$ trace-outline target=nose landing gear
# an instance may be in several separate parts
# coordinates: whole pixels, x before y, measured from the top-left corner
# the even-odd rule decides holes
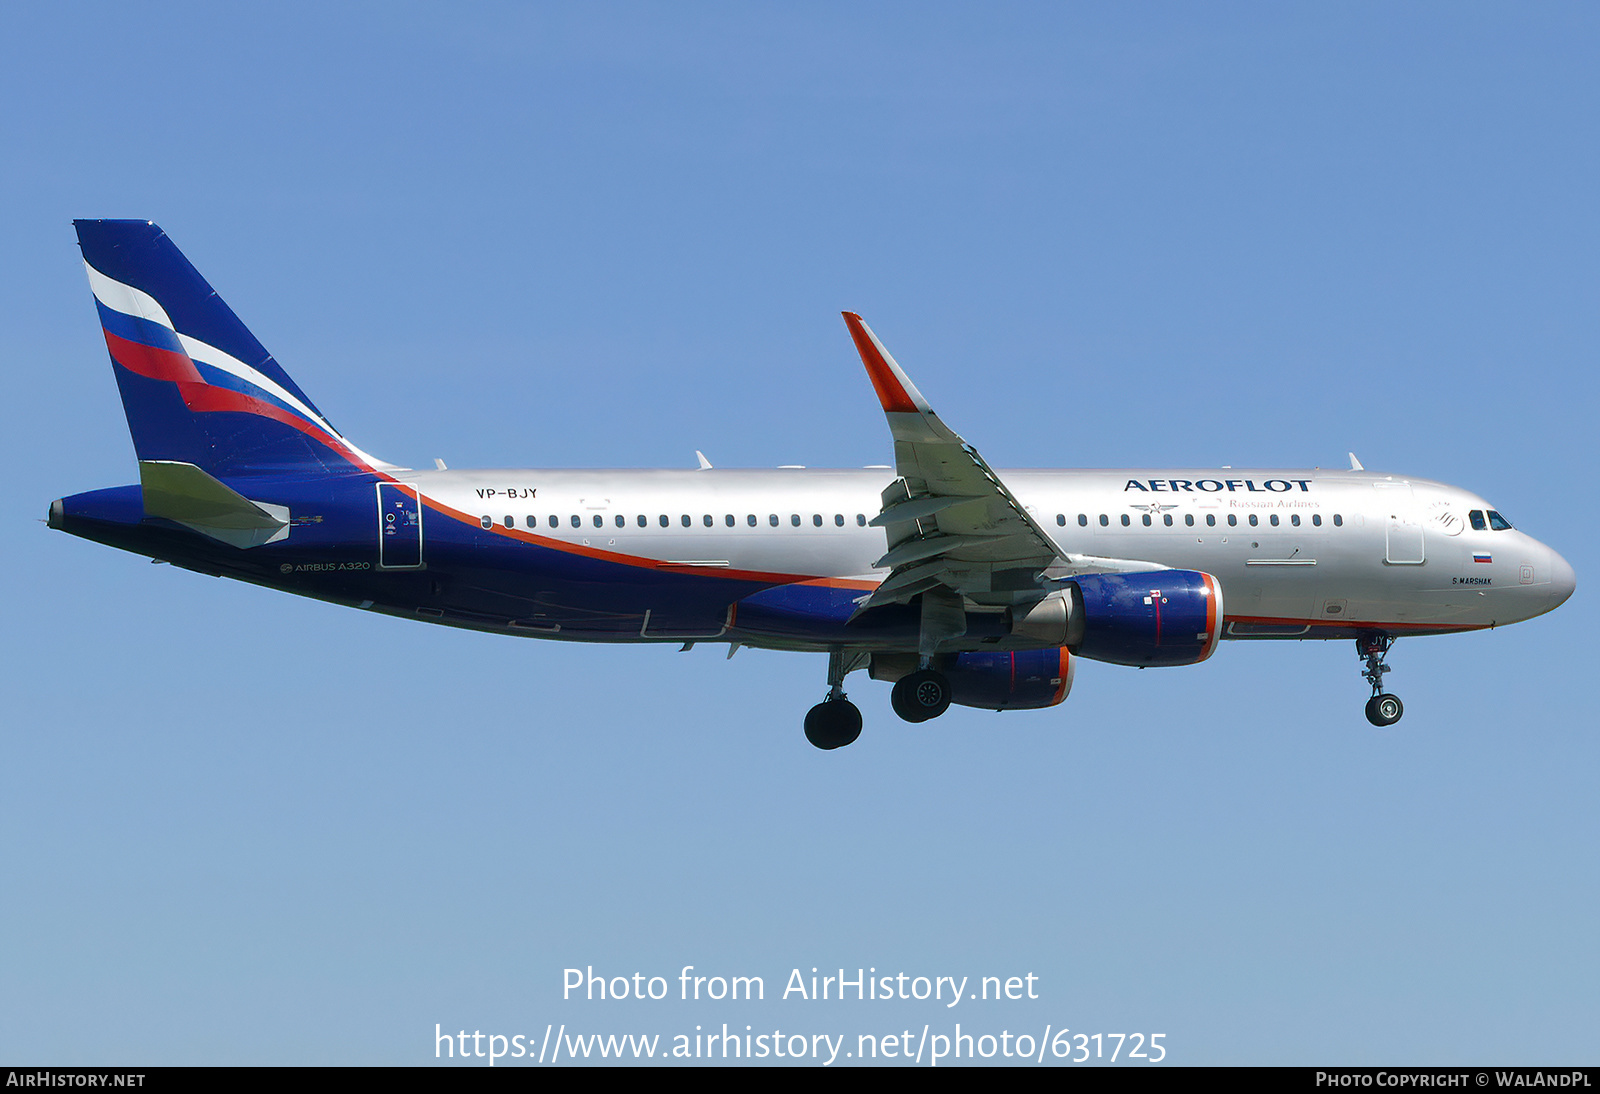
[[[1403,713],[1403,705],[1398,697],[1383,690],[1383,676],[1390,671],[1390,667],[1383,659],[1394,642],[1394,638],[1386,634],[1374,634],[1356,638],[1357,654],[1364,659],[1366,667],[1362,675],[1371,684],[1373,693],[1365,707],[1366,718],[1375,726],[1387,727],[1399,721]]]

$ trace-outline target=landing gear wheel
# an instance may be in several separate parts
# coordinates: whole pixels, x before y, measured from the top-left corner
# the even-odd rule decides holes
[[[905,676],[894,685],[891,695],[891,703],[895,713],[908,722],[919,723],[942,715],[949,707],[951,700],[950,686],[944,675],[936,670],[924,669]]]
[[[1371,698],[1366,705],[1365,711],[1367,719],[1375,726],[1386,727],[1399,721],[1403,713],[1403,705],[1397,696],[1387,693],[1381,693]]]
[[[1381,633],[1369,633],[1356,638],[1357,654],[1364,660],[1366,667],[1362,674],[1372,687],[1372,697],[1365,706],[1366,717],[1374,726],[1387,727],[1399,721],[1403,712],[1403,706],[1398,697],[1383,690],[1383,676],[1392,670],[1383,659],[1394,643],[1394,637]]]
[[[847,699],[840,698],[827,700],[815,706],[807,713],[804,724],[806,737],[811,744],[820,749],[833,750],[853,743],[860,735],[863,723],[859,709]]]

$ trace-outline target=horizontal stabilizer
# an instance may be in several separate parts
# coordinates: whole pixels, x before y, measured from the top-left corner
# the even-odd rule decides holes
[[[287,538],[289,525],[288,507],[251,501],[194,464],[180,462],[147,460],[139,462],[145,516],[168,519],[209,537],[241,549],[258,546]]]

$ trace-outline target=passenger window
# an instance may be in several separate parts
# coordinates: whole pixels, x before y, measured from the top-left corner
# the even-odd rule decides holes
[[[1126,527],[1130,526],[1130,517],[1126,514],[1122,514],[1120,519],[1122,526]]]
[[[481,517],[481,527],[486,530],[492,528],[493,521],[491,516],[485,515]]]
[[[592,519],[593,525],[595,528],[599,529],[604,527],[604,520],[603,516],[599,514],[595,514]]]
[[[1322,519],[1320,514],[1313,514],[1312,519],[1313,526],[1320,527],[1322,523]]]
[[[1487,514],[1491,530],[1499,531],[1502,530],[1512,530],[1512,524],[1496,511],[1488,509]]]
[[[646,515],[640,514],[637,517],[637,525],[641,528],[646,528],[648,525],[648,519]]]
[[[1193,514],[1185,514],[1185,524],[1189,527],[1193,527],[1195,522]]]
[[[796,528],[801,527],[801,518],[799,514],[791,514],[791,525]]]
[[[1099,517],[1099,522],[1100,526],[1104,527],[1108,526],[1109,522],[1107,515],[1101,514]]]
[[[730,528],[735,527],[736,521],[733,514],[725,514],[725,525]]]
[[[527,515],[525,518],[525,525],[530,529],[537,529],[537,519],[532,515]]]
[[[1079,514],[1077,519],[1079,527],[1087,527],[1089,522],[1087,514]]]
[[[559,527],[559,519],[557,515],[550,515],[548,519],[549,527],[553,529]]]
[[[692,527],[692,519],[690,515],[686,514],[682,514],[680,518],[681,526],[685,528],[689,528]]]
[[[770,526],[775,528],[779,526],[779,516],[776,514],[769,514],[769,522]]]
[[[505,526],[509,529],[515,527],[515,518],[511,515],[506,515],[504,519]]]
[[[836,527],[843,527],[845,524],[845,519],[843,514],[836,514],[834,519]]]
[[[823,526],[823,517],[819,514],[814,514],[812,518],[814,526],[819,528]]]
[[[1341,514],[1335,514],[1333,518],[1333,522],[1336,527],[1341,526],[1343,523]]]
[[[1237,516],[1234,514],[1229,514],[1227,518],[1227,522],[1230,527],[1237,527]]]
[[[1269,518],[1270,524],[1274,527],[1279,526],[1280,522],[1278,514],[1272,514]]]
[[[571,526],[576,529],[581,527],[581,517],[578,515],[571,515],[570,520]]]
[[[659,526],[663,528],[668,528],[670,525],[670,521],[669,516],[665,514],[661,514],[658,519],[659,521]]]
[[[1259,525],[1258,516],[1253,513],[1248,516],[1250,526],[1254,527]]]
[[[1206,514],[1206,523],[1208,527],[1215,527],[1216,523],[1216,518],[1214,514]]]
[[[709,514],[705,514],[703,517],[703,525],[708,528],[713,527],[714,521],[713,516]]]
[[[1152,523],[1152,519],[1150,514],[1144,514],[1142,517],[1142,522],[1144,526],[1149,527]]]
[[[867,520],[864,514],[856,514],[856,522],[859,527],[865,527],[867,524]]]
[[[1173,526],[1174,522],[1171,514],[1166,514],[1163,518],[1165,525],[1169,527]]]
[[[1301,522],[1300,516],[1297,514],[1291,514],[1291,524],[1296,527],[1300,526]]]
[[[748,526],[753,528],[757,526],[757,518],[755,514],[747,514],[747,522]]]
[[[1056,516],[1058,526],[1064,527],[1066,523],[1065,515],[1058,513]]]

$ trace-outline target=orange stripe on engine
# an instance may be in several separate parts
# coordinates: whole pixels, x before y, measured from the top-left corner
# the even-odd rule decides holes
[[[1058,650],[1059,656],[1059,667],[1060,681],[1052,701],[1051,705],[1056,705],[1062,702],[1066,695],[1070,682],[1070,654],[1066,647],[1062,647]]]
[[[1218,617],[1217,606],[1218,598],[1216,580],[1212,575],[1202,573],[1206,587],[1207,609],[1206,623],[1208,638],[1207,645],[1196,663],[1206,660],[1216,649],[1220,641],[1220,631],[1221,621]]]

